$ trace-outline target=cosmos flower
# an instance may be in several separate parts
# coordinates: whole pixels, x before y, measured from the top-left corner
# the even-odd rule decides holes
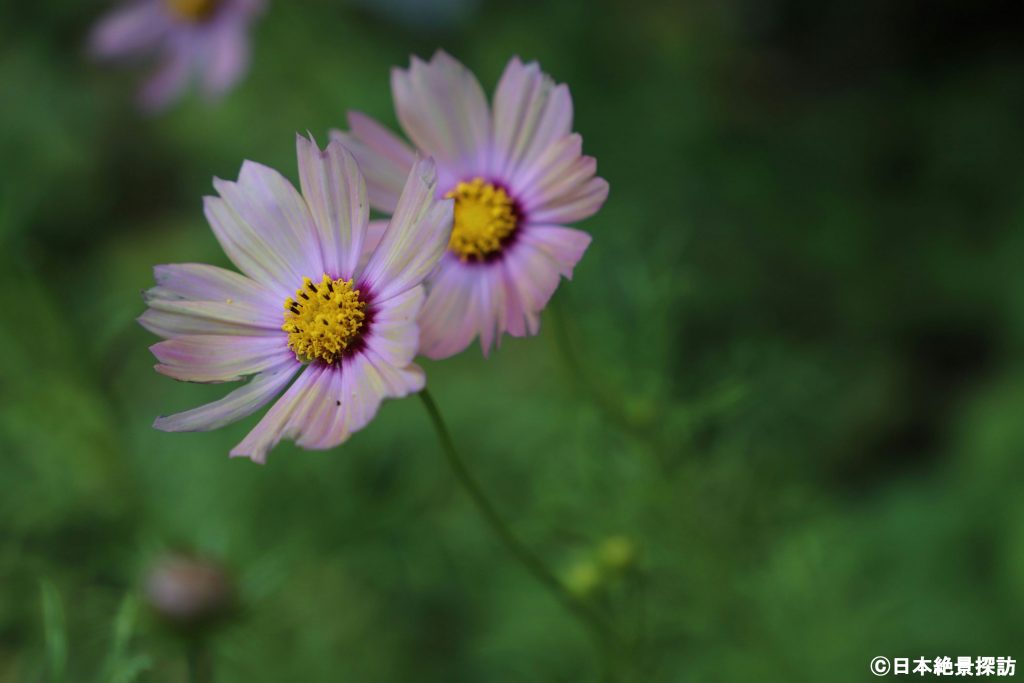
[[[214,98],[231,88],[245,72],[249,61],[248,27],[254,17],[263,8],[263,0],[130,0],[98,23],[91,36],[90,45],[93,54],[102,59],[123,59],[155,55],[160,64],[140,92],[140,103],[147,109],[161,109],[179,97],[192,78],[198,78],[203,94],[209,98]]]
[[[566,85],[555,85],[536,63],[524,64],[516,57],[509,62],[497,87],[492,110],[478,81],[465,67],[444,52],[437,52],[428,64],[414,57],[409,70],[393,69],[391,82],[397,117],[415,149],[367,116],[351,111],[348,117],[350,131],[331,133],[353,151],[366,177],[370,203],[386,213],[395,210],[404,178],[419,152],[437,159],[439,196],[455,198],[454,224],[446,253],[428,281],[428,298],[421,314],[421,352],[435,360],[463,351],[478,335],[485,356],[505,331],[516,337],[537,334],[540,314],[554,292],[562,275],[568,278],[590,242],[590,235],[563,225],[587,218],[599,209],[608,195],[608,182],[596,176],[596,160],[582,154],[581,136],[572,132],[572,101]]]
[[[237,183],[214,179],[219,197],[205,197],[205,214],[220,245],[241,274],[209,265],[183,264],[156,266],[156,286],[145,294],[149,308],[139,319],[144,327],[167,340],[152,346],[159,372],[185,382],[228,382],[252,379],[216,402],[156,420],[154,427],[167,431],[209,431],[255,412],[284,390],[284,393],[231,454],[263,462],[268,451],[284,437],[307,449],[329,449],[371,421],[384,397],[400,397],[424,388],[424,373],[412,361],[419,345],[416,317],[424,301],[423,279],[435,266],[445,248],[452,219],[452,202],[437,199],[435,166],[431,160],[416,160],[378,244],[364,258],[369,218],[365,184],[353,157],[336,141],[322,151],[312,141],[300,136],[297,145],[301,193],[277,171],[251,161],[243,164]]]

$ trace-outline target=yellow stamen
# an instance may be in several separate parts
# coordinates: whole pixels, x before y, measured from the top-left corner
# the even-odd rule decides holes
[[[480,261],[499,252],[516,229],[518,219],[514,203],[505,190],[478,177],[469,182],[461,182],[444,197],[455,199],[453,228],[448,248],[463,261],[473,260]]]
[[[193,22],[200,22],[210,17],[219,4],[221,0],[166,0],[169,7],[173,12],[183,19]]]
[[[360,290],[353,290],[353,280],[333,280],[325,274],[322,281],[316,285],[309,277],[303,279],[303,287],[297,290],[294,298],[287,299],[284,304],[285,312],[282,330],[288,333],[288,346],[302,362],[321,361],[329,365],[340,359],[345,350],[357,340],[366,318],[366,303],[360,298]]]

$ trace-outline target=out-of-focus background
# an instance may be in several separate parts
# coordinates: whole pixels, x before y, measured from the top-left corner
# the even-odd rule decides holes
[[[417,399],[386,403],[375,421],[336,451],[316,454],[279,446],[264,468],[226,455],[257,418],[210,434],[164,434],[151,429],[153,417],[215,399],[226,387],[179,384],[152,371],[151,337],[136,324],[153,264],[192,261],[227,265],[200,213],[213,176],[234,177],[244,158],[270,164],[295,180],[294,132],[310,130],[322,141],[353,107],[393,124],[388,69],[442,47],[470,66],[489,92],[512,54],[535,60],[573,90],[577,130],[613,189],[604,210],[581,225],[595,237],[572,282],[563,284],[537,339],[509,340],[486,361],[476,347],[449,361],[426,364],[430,385],[470,463],[517,533],[581,596],[608,615],[628,645],[614,680],[647,683],[694,681],[864,681],[871,657],[1020,656],[1024,630],[1024,186],[1024,12],[1018,3],[762,0],[679,2],[274,1],[254,29],[251,73],[219,106],[190,97],[163,115],[142,116],[132,101],[143,70],[107,68],[84,56],[89,27],[112,6],[99,1],[0,2],[0,681],[185,681],[187,649],[139,598],[146,571],[171,551],[218,562],[235,588],[236,610],[204,643],[213,681],[586,682],[605,675],[585,632],[497,544],[452,478]]]

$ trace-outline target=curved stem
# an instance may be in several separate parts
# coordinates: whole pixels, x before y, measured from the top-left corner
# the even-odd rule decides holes
[[[662,437],[654,429],[659,420],[655,414],[645,415],[627,409],[618,396],[593,378],[584,366],[573,347],[570,330],[560,297],[556,296],[549,302],[547,311],[553,332],[552,337],[556,352],[577,390],[587,395],[597,408],[622,429],[649,444],[663,469],[668,467],[666,456],[667,450]]]
[[[588,628],[605,654],[610,657],[615,643],[614,635],[604,618],[591,607],[568,592],[562,583],[546,566],[543,561],[516,537],[490,501],[458,453],[450,433],[432,397],[425,388],[419,395],[433,423],[446,458],[457,479],[499,539],[509,551],[538,582],[545,586],[554,597],[574,616]]]
[[[589,395],[594,403],[615,422],[628,431],[633,432],[643,432],[650,427],[649,421],[629,413],[609,391],[595,381],[588,373],[580,361],[578,355],[574,350],[570,338],[570,333],[560,298],[556,296],[549,303],[548,310],[553,330],[553,338],[558,354],[577,387]]]

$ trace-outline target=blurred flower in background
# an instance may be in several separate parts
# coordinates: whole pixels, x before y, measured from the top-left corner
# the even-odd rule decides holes
[[[200,630],[212,625],[230,614],[236,598],[233,586],[223,567],[212,560],[185,553],[172,553],[159,557],[144,575],[143,592],[147,604],[162,620],[175,628],[189,630]]]
[[[539,314],[553,294],[562,275],[568,278],[591,241],[588,234],[562,226],[591,216],[603,205],[608,193],[608,182],[596,176],[596,159],[582,155],[582,138],[572,132],[572,101],[566,84],[557,85],[534,63],[524,64],[516,57],[509,62],[497,87],[492,113],[480,84],[470,71],[442,50],[428,63],[414,57],[410,69],[392,71],[392,90],[398,119],[417,150],[438,160],[438,193],[455,199],[454,224],[447,251],[428,283],[429,294],[421,316],[421,352],[434,360],[462,352],[478,335],[485,356],[504,332],[521,337],[538,333]],[[366,175],[370,202],[381,211],[393,212],[405,177],[417,154],[411,146],[359,112],[349,112],[350,133],[336,131],[332,134],[352,149]]]
[[[145,109],[154,110],[166,107],[181,95],[192,79],[198,80],[202,94],[209,99],[215,98],[234,86],[247,70],[250,52],[248,32],[250,23],[263,6],[263,0],[132,0],[112,12],[97,24],[90,39],[90,50],[99,59],[121,60],[154,57],[159,65],[140,91],[140,103]]]
[[[425,297],[421,283],[442,254],[452,220],[452,202],[437,200],[434,162],[422,159],[413,167],[391,221],[369,259],[363,263],[369,209],[364,182],[353,157],[338,143],[331,143],[323,153],[311,140],[298,136],[297,145],[302,195],[277,171],[249,161],[242,166],[238,182],[214,180],[221,197],[206,197],[206,215],[221,246],[243,275],[206,264],[159,265],[154,271],[158,286],[145,293],[149,307],[139,323],[167,340],[153,346],[158,371],[181,381],[228,382],[255,376],[249,383],[215,402],[155,421],[155,427],[167,431],[206,431],[224,426],[256,411],[297,379],[231,454],[259,461],[283,438],[294,438],[302,448],[327,449],[337,446],[372,419],[384,397],[400,397],[424,388],[424,372],[412,362],[418,346],[416,319]]]

